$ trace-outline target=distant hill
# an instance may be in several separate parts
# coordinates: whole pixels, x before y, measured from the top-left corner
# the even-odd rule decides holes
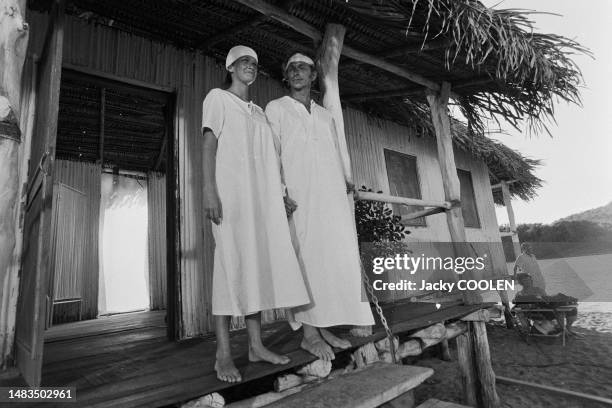
[[[612,201],[606,205],[574,214],[564,218],[560,219],[555,222],[566,221],[590,221],[598,224],[602,226],[612,228]]]

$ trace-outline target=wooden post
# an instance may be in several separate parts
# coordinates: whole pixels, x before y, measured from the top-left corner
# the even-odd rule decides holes
[[[507,211],[511,233],[513,257],[515,261],[520,252],[520,246],[516,229],[516,224],[514,212],[512,206],[509,188],[509,183],[506,181],[501,181],[500,185],[502,192],[503,202]],[[507,328],[512,329],[514,328],[513,318],[510,312],[510,305],[508,295],[506,290],[500,290],[499,293],[504,309],[504,314]]]
[[[454,202],[460,202],[460,186],[454,156],[450,123],[448,112],[448,102],[451,90],[449,82],[444,82],[439,92],[427,90],[426,95],[431,110],[432,120],[436,134],[438,157],[445,195],[445,201]],[[456,206],[446,211],[447,221],[455,256],[464,256],[469,254],[466,247],[467,241],[461,207]],[[464,303],[469,304],[482,303],[482,298],[478,293],[466,290],[463,294]],[[452,275],[457,281],[457,274]],[[471,273],[467,272],[468,278]]]
[[[344,38],[346,30],[345,27],[339,24],[327,24],[326,31],[320,47],[318,63],[319,73],[319,82],[323,96],[322,102],[324,107],[332,113],[334,119],[338,140],[344,173],[347,180],[352,181],[352,173],[345,133],[338,81],[338,67],[340,58],[342,51]]]
[[[461,377],[464,393],[464,403],[472,407],[476,407],[478,403],[477,397],[478,393],[478,388],[474,363],[474,359],[472,343],[472,338],[470,332],[471,329],[468,322],[468,331],[456,337],[458,360],[461,373]]]
[[[2,68],[0,75],[0,353],[0,367],[5,367],[12,348],[17,297],[19,256],[15,253],[18,224],[19,180],[19,155],[21,140],[20,119],[21,79],[29,36],[29,28],[25,20],[26,0],[0,0],[0,64]]]
[[[511,236],[513,244],[514,255],[515,259],[520,253],[520,245],[517,233],[517,228],[515,216],[512,205],[511,201],[511,197],[509,189],[508,182],[504,181],[500,182],[501,187],[503,200],[504,205],[506,208],[508,216],[510,228],[512,234]]]
[[[450,351],[448,339],[444,338],[439,345],[440,357],[443,361],[452,361],[452,357],[450,353]]]
[[[499,398],[496,391],[495,379],[495,375],[492,368],[487,334],[486,329],[485,321],[474,321],[467,324],[473,327],[472,333],[477,377],[479,381],[479,395],[481,404],[480,406],[484,408],[495,408],[499,407]]]
[[[347,145],[340,96],[338,78],[338,68],[340,59],[343,49],[344,37],[346,32],[346,28],[339,24],[328,24],[323,38],[320,43],[318,63],[319,83],[323,96],[322,100],[323,106],[331,112],[334,120],[344,175],[346,180],[352,183],[353,179],[350,158]],[[351,331],[357,335],[372,334],[372,328],[368,326],[355,326]],[[349,205],[354,216],[354,192],[348,195]],[[319,42],[319,37],[315,34],[312,38],[316,47]],[[362,293],[366,293],[365,289],[362,281]],[[354,224],[355,232],[357,226]]]
[[[102,167],[104,165],[104,155],[105,133],[105,118],[106,92],[106,88],[101,88],[100,92],[100,118],[99,141],[99,161]]]

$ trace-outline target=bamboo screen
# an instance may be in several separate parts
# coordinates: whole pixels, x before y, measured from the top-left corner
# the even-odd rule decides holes
[[[149,284],[150,306],[151,310],[157,310],[166,309],[167,305],[167,258],[166,253],[167,249],[166,242],[166,176],[160,173],[152,172],[148,174],[148,228],[149,232],[148,236],[149,276]]]
[[[76,245],[72,250],[73,257],[79,250],[82,254],[82,273],[80,279],[82,304],[81,309],[82,319],[92,319],[97,317],[98,287],[98,244],[100,193],[100,182],[101,168],[99,164],[61,160],[55,160],[55,181],[83,193],[83,198],[72,203],[72,211],[82,214],[82,224],[76,226],[72,231],[81,235],[80,242],[75,242],[76,237],[70,238]],[[71,215],[65,210],[59,210],[58,215],[69,218],[64,222],[71,222],[75,221]],[[73,283],[66,286],[61,290],[68,290]],[[57,237],[56,239],[69,239],[65,237]],[[62,246],[66,243],[58,243]],[[59,292],[68,294],[70,292]],[[63,286],[58,283],[59,287]]]
[[[84,268],[84,245],[86,206],[86,195],[82,192],[60,183],[54,185],[54,250],[54,274],[53,301],[81,297]]]

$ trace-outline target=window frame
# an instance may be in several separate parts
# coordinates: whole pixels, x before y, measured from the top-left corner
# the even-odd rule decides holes
[[[476,198],[474,183],[474,179],[472,171],[464,169],[457,167],[457,176],[460,183],[460,194],[461,192],[461,181],[460,172],[462,172],[468,176],[469,178],[471,190],[471,196],[473,204],[475,216],[476,224],[472,224],[468,225],[466,222],[466,218],[463,212],[467,210],[463,205],[464,202],[463,197],[460,196],[461,203],[462,215],[464,222],[464,227],[468,228],[481,229],[482,227],[482,223],[480,217],[477,199]]]
[[[409,198],[422,199],[422,187],[420,173],[418,156],[412,154],[406,153],[388,148],[383,148],[383,156],[388,185],[391,191],[391,185],[390,174],[388,164],[388,155],[394,155],[411,160],[414,160],[414,164],[416,176],[416,184],[418,192],[418,197],[407,197]],[[421,217],[409,220],[404,219],[404,215],[401,215],[400,210],[400,206],[409,208],[412,212],[421,211],[425,207],[416,205],[406,206],[399,204],[392,204],[393,213],[401,216],[401,223],[408,227],[421,227],[428,228],[426,217]]]

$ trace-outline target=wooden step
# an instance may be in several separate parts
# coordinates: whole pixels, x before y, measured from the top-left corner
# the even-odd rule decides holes
[[[375,408],[396,398],[414,389],[434,373],[431,368],[412,366],[404,366],[386,363],[378,362],[356,371],[320,384],[266,406],[268,408]]]
[[[462,405],[455,403],[442,401],[435,399],[432,398],[419,405],[417,408],[470,408],[470,407],[463,405]]]

